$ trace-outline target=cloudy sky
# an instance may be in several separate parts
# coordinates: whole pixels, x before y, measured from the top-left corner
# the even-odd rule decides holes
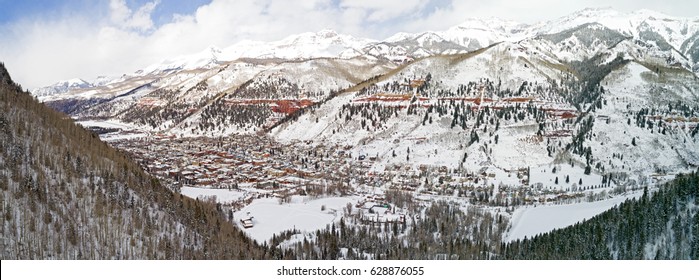
[[[105,0],[101,1],[81,0],[52,1],[40,0],[0,0],[0,61],[4,62],[14,79],[28,89],[76,77],[90,80],[99,75],[118,75],[132,72],[167,58],[201,51],[209,46],[226,47],[242,40],[278,40],[292,34],[329,28],[339,32],[374,39],[383,39],[397,32],[414,32],[446,29],[472,17],[495,17],[526,23],[551,20],[588,7],[610,7],[622,12],[650,9],[674,16],[698,17],[699,1],[693,0],[589,0],[577,1],[529,0],[525,1],[483,0]]]

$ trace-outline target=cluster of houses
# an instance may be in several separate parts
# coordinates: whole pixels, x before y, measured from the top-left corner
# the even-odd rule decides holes
[[[120,140],[112,143],[117,147],[126,151],[149,172],[174,189],[185,187],[228,189],[254,189],[268,196],[278,197],[281,201],[295,195],[309,195],[348,194],[354,192],[356,187],[366,187],[387,190],[396,190],[412,193],[416,198],[440,196],[461,197],[475,203],[506,205],[540,202],[544,196],[547,201],[564,194],[546,190],[538,190],[529,184],[528,169],[506,170],[511,176],[515,176],[521,184],[517,186],[493,186],[495,174],[490,173],[487,169],[469,171],[441,166],[421,165],[417,166],[397,164],[389,165],[382,171],[370,170],[375,159],[351,154],[352,146],[325,146],[321,144],[303,143],[281,144],[263,135],[236,135],[223,138],[156,138]],[[384,198],[367,196],[367,212],[378,205],[387,205]],[[251,202],[252,198],[246,199],[234,208],[239,209]],[[380,216],[367,215],[367,219],[375,219],[374,222],[381,222]],[[392,215],[392,221],[400,217]],[[357,210],[365,205],[356,205]]]
[[[366,172],[369,165],[358,162],[354,164],[349,151],[352,146],[311,146],[300,143],[285,145],[274,141],[265,136],[249,135],[224,137],[222,138],[184,138],[174,139],[165,137],[121,140],[111,142],[114,146],[127,152],[148,172],[171,186],[228,189],[245,186],[268,190],[276,196],[302,194],[306,191],[301,187],[323,187],[341,182]]]

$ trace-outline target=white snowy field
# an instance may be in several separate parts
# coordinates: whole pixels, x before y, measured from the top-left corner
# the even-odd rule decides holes
[[[94,127],[109,128],[128,129],[132,129],[135,127],[132,125],[121,122],[117,120],[86,120],[84,121],[77,121],[77,123],[85,127]]]
[[[280,204],[278,198],[267,198],[255,200],[249,205],[234,214],[234,218],[241,228],[240,220],[252,216],[254,227],[242,230],[259,243],[265,242],[269,242],[272,236],[286,230],[298,229],[302,232],[309,232],[324,228],[331,223],[338,222],[343,214],[345,206],[349,203],[356,204],[358,197],[330,197],[311,200],[306,197],[294,196],[290,203]]]
[[[121,131],[117,132],[113,132],[102,134],[100,135],[100,139],[104,141],[114,141],[148,137],[151,135],[146,128],[132,124],[122,122],[114,119],[108,120],[90,120],[78,121],[76,122],[86,128],[91,127],[97,127],[111,129],[120,129]]]
[[[181,193],[185,196],[193,198],[201,198],[206,197],[215,196],[218,203],[223,203],[236,201],[244,197],[245,193],[239,190],[217,189],[210,189],[190,187],[181,187]]]
[[[627,196],[621,196],[602,201],[577,203],[564,205],[527,206],[515,210],[511,222],[511,228],[504,238],[506,242],[522,239],[526,237],[530,238],[538,234],[546,233],[555,229],[560,229],[591,218],[623,202],[628,199],[641,197],[642,193],[640,191]]]
[[[544,187],[549,188],[562,190],[571,189],[575,186],[580,187],[588,187],[594,185],[602,185],[602,176],[595,173],[592,173],[588,175],[584,174],[584,167],[576,165],[577,166],[572,167],[568,164],[551,164],[553,165],[532,166],[530,169],[530,185],[541,183]],[[554,166],[557,172],[553,173]],[[568,177],[568,182],[566,182],[566,177]],[[556,183],[556,178],[558,179],[558,183]]]

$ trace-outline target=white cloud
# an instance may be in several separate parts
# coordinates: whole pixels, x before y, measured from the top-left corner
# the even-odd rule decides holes
[[[19,22],[10,26],[0,27],[9,31],[0,33],[0,55],[16,80],[28,88],[48,85],[60,80],[77,77],[92,79],[99,75],[118,75],[129,73],[165,59],[184,54],[198,52],[211,45],[226,47],[242,40],[278,40],[291,34],[330,28],[343,32],[355,33],[362,29],[357,26],[362,22],[344,18],[336,7],[332,6],[328,0],[283,1],[265,0],[216,0],[197,9],[194,14],[174,16],[172,21],[157,28],[152,25],[151,14],[159,1],[150,2],[133,10],[126,6],[124,0],[114,0],[109,3],[106,18],[100,19],[87,15],[80,17],[66,17],[55,20],[39,20]],[[2,42],[15,42],[10,45]]]
[[[367,14],[366,20],[370,22],[377,22],[386,21],[401,16],[414,13],[422,9],[428,4],[429,0],[384,0],[380,1],[374,0],[342,0],[340,7],[351,10],[355,10],[362,11]]]
[[[124,22],[130,17],[131,11],[123,0],[111,0],[109,5],[110,13],[110,17],[113,23],[118,24]]]
[[[111,0],[109,6],[111,22],[117,26],[126,29],[132,29],[138,31],[150,31],[154,26],[151,16],[152,12],[159,3],[159,0],[149,2],[138,8],[136,12],[133,12],[126,4],[125,0]]]

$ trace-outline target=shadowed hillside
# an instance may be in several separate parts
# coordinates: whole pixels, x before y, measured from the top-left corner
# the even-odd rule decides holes
[[[195,200],[170,192],[123,154],[98,139],[97,135],[77,125],[67,116],[50,109],[36,101],[12,81],[4,65],[0,63],[0,199],[3,203],[0,218],[0,258],[5,259],[256,259],[270,257],[232,224],[225,219],[220,208],[215,203]]]

